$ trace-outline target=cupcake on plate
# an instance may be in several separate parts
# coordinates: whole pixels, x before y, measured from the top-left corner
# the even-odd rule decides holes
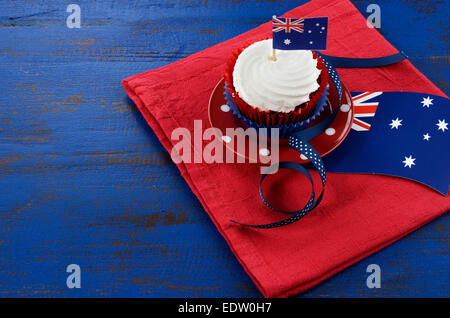
[[[276,59],[272,59],[272,39],[266,39],[248,44],[248,45],[232,53],[228,61],[225,74],[226,88],[230,94],[243,116],[258,124],[271,125],[286,125],[298,123],[309,118],[314,111],[315,106],[325,89],[329,78],[328,73],[323,62],[314,52],[307,50],[276,50]]]

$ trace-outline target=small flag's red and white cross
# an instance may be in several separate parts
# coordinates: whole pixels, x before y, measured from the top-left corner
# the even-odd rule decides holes
[[[369,131],[371,127],[370,124],[358,118],[367,117],[374,117],[379,103],[377,102],[367,102],[367,101],[376,97],[382,94],[382,92],[366,92],[353,97],[352,96],[352,100],[354,105],[354,117],[352,125],[352,129],[359,131]]]
[[[285,22],[279,19],[275,16],[273,16],[273,32],[279,32],[284,30],[287,34],[291,32],[291,30],[302,33],[304,32],[304,20],[303,18],[297,19],[285,18]]]

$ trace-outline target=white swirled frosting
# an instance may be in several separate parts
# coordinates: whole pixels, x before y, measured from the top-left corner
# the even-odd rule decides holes
[[[272,38],[254,43],[245,49],[238,57],[233,72],[233,85],[240,98],[252,106],[265,111],[269,110],[286,113],[292,111],[299,105],[309,101],[309,95],[320,87],[317,81],[321,71],[317,67],[317,60],[313,58],[312,52],[308,50],[276,50],[276,61],[271,60],[272,52]]]

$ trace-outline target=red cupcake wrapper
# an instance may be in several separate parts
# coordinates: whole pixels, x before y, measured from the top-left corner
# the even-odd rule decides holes
[[[287,113],[283,113],[272,111],[264,111],[250,105],[240,98],[233,85],[233,71],[238,57],[244,49],[256,42],[271,38],[269,37],[256,41],[248,42],[245,46],[234,51],[228,60],[224,76],[228,90],[243,116],[259,124],[272,125],[286,125],[303,121],[310,117],[313,114],[315,106],[323,93],[329,80],[328,71],[322,59],[313,51],[313,56],[318,62],[316,67],[322,71],[318,79],[319,89],[309,95],[310,100],[302,105],[297,106],[295,110]]]

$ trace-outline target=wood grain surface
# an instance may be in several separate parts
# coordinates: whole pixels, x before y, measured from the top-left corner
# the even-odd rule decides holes
[[[73,1],[81,6],[81,29],[68,29],[66,23],[68,1],[0,1],[0,297],[262,297],[239,264],[155,136],[120,85],[122,78],[170,63],[235,36],[269,20],[273,14],[282,14],[306,1],[237,0]],[[306,297],[448,297],[450,288],[449,271],[449,216],[446,215],[392,245],[354,265],[301,295]],[[381,10],[381,33],[395,46],[407,54],[413,64],[446,93],[448,89],[449,2],[444,0],[377,0]],[[373,263],[380,265],[382,273],[382,289],[366,288],[366,267]],[[81,289],[69,289],[66,285],[66,266],[73,263],[81,266]],[[354,1],[355,6],[366,16],[367,1]]]

